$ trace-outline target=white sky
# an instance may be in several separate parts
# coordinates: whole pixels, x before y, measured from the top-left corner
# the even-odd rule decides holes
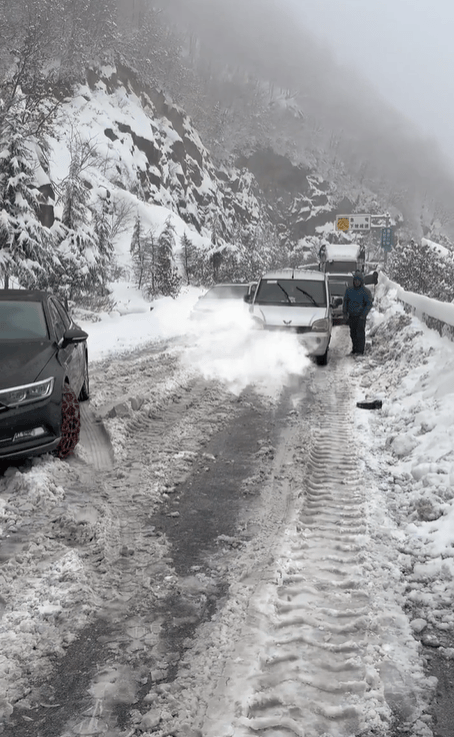
[[[450,0],[290,0],[300,13],[306,27],[321,40],[327,41],[338,61],[352,65],[363,77],[372,82],[379,92],[393,105],[416,122],[425,134],[436,139],[444,152],[448,154],[454,167],[454,141],[452,121],[454,116],[454,84],[453,80],[454,56],[453,30],[454,26],[454,3]]]

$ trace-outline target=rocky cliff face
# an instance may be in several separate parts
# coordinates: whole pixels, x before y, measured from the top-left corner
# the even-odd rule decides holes
[[[129,69],[116,67],[89,73],[87,93],[95,105],[103,100],[103,108],[108,117],[101,131],[111,156],[116,155],[117,161],[113,183],[123,188],[133,188],[145,201],[167,207],[200,233],[207,233],[216,225],[217,238],[231,243],[238,228],[249,230],[259,225],[273,225],[283,242],[290,245],[315,232],[315,227],[332,221],[335,215],[335,194],[330,185],[315,173],[274,152],[271,148],[255,150],[251,155],[238,155],[235,161],[222,164],[215,163],[185,111],[174,104],[159,90],[143,86]],[[131,159],[135,162],[133,172],[123,163]]]

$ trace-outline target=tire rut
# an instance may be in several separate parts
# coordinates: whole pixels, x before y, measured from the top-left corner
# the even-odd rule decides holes
[[[94,378],[105,406],[132,396],[145,398],[127,417],[105,420],[116,453],[110,467],[106,456],[86,453],[71,461],[72,482],[65,485],[65,496],[42,529],[57,557],[65,547],[76,551],[82,570],[74,611],[66,612],[65,631],[78,633],[50,679],[35,682],[31,708],[16,709],[3,737],[76,737],[81,735],[127,737],[141,733],[158,737],[293,737],[391,737],[397,724],[409,731],[419,713],[417,680],[421,677],[417,649],[394,593],[396,586],[391,559],[382,569],[384,540],[375,534],[366,492],[370,483],[354,449],[358,444],[352,415],[354,382],[342,364],[331,362],[330,371],[312,371],[273,409],[252,395],[231,396],[214,383],[207,384],[179,370],[176,354],[157,353],[132,357],[116,366],[100,366]],[[256,412],[255,433],[264,425],[259,452],[249,451],[253,483],[241,487],[244,524],[239,520],[233,537],[216,526],[185,561],[183,549],[174,555],[170,542],[178,539],[178,514],[191,512],[191,494],[200,489],[198,515],[210,514],[204,498],[218,482],[217,448],[226,446],[222,433],[242,421],[250,422]],[[393,656],[394,644],[408,644],[408,661],[413,661],[414,681],[402,681],[401,672],[412,672],[408,662],[402,670]],[[226,455],[222,475],[235,455],[235,441],[248,442],[239,431]],[[218,535],[220,546],[204,551],[203,544]],[[248,471],[247,462],[234,484],[237,488]],[[184,534],[191,534],[189,520]]]
[[[333,369],[329,381],[318,384],[318,398],[310,422],[315,429],[308,438],[302,431],[294,441],[296,447],[307,445],[310,452],[300,455],[303,471],[295,480],[303,485],[293,519],[285,532],[285,545],[276,556],[273,568],[252,593],[243,625],[228,663],[211,697],[199,727],[204,737],[219,737],[232,734],[244,737],[347,737],[379,735],[389,737],[398,727],[408,731],[419,716],[421,665],[417,657],[418,647],[410,633],[408,621],[388,588],[388,577],[375,564],[376,541],[368,518],[367,489],[360,461],[354,450],[356,442],[352,413],[354,386],[339,379]],[[407,642],[409,663],[414,663],[414,681],[404,681],[400,665],[393,655],[393,643]],[[264,601],[272,602],[272,614],[267,613]]]

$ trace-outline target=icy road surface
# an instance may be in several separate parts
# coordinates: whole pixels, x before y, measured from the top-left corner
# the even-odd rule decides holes
[[[6,469],[0,483],[2,506],[0,672],[0,731],[4,737],[73,737],[84,735],[115,737],[254,737],[433,737],[428,705],[435,683],[424,675],[421,651],[403,608],[402,581],[389,521],[382,509],[374,475],[361,458],[362,440],[355,421],[358,378],[362,369],[348,356],[346,331],[337,330],[328,367],[310,366],[274,403],[249,388],[236,397],[216,381],[203,381],[181,367],[178,344],[164,345],[95,365],[92,370],[92,403],[83,409],[84,430],[77,454],[66,463],[49,457]]]

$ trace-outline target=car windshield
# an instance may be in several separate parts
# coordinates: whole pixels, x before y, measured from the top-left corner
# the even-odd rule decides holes
[[[14,300],[8,301],[4,301],[0,300],[0,341],[5,340],[44,339],[48,338],[48,332],[43,307],[41,302],[32,302],[26,301],[22,302]]]
[[[211,288],[203,297],[205,299],[214,299],[218,300],[225,299],[242,299],[247,293],[248,289],[247,285],[219,285]]]
[[[325,264],[325,272],[328,273],[347,274],[356,270],[357,269],[357,265],[356,261],[327,261]]]
[[[256,295],[255,302],[261,304],[289,304],[301,306],[306,306],[310,305],[320,307],[326,306],[326,297],[325,282],[320,280],[310,280],[288,279],[267,279],[261,280]]]

